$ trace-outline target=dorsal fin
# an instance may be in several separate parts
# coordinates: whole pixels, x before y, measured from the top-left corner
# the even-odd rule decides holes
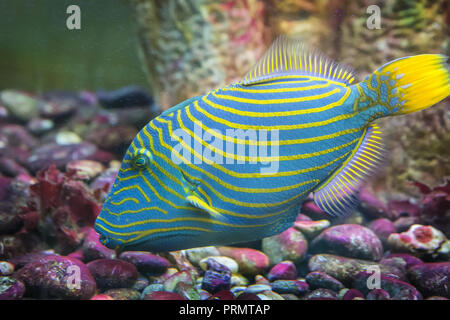
[[[289,38],[286,36],[279,36],[272,44],[271,46],[257,63],[244,77],[240,83],[244,85],[249,85],[282,76],[295,75],[313,76],[337,81],[348,85],[354,81],[355,77],[351,68],[344,66],[338,64],[321,53],[304,45],[300,40]]]
[[[376,124],[371,124],[366,131],[358,146],[346,162],[324,183],[313,193],[315,204],[324,211],[333,216],[343,216],[348,214],[357,204],[357,200],[354,195],[365,178],[372,174],[384,158],[383,145],[381,139],[381,132]]]

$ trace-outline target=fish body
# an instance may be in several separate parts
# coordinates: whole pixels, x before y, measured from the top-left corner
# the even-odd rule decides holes
[[[350,71],[282,39],[275,43],[262,59],[242,81],[190,99],[168,110],[148,123],[138,134],[129,147],[114,185],[96,222],[96,229],[101,235],[102,242],[110,248],[125,248],[134,250],[167,251],[210,245],[221,245],[258,239],[280,233],[292,225],[305,198],[313,191],[315,203],[330,215],[342,215],[350,212],[354,201],[354,193],[364,177],[371,173],[383,156],[380,131],[373,121],[381,117],[412,112],[440,101],[450,93],[449,71],[444,69],[442,56],[417,57],[414,61],[400,60],[384,66],[359,83],[352,85],[353,76]],[[430,76],[437,77],[440,87],[430,86],[431,94],[426,102],[415,92],[418,80],[424,86],[419,75],[409,76],[406,70],[411,63],[416,65],[422,62],[424,70],[435,70]],[[419,102],[413,104],[407,98],[413,98]]]

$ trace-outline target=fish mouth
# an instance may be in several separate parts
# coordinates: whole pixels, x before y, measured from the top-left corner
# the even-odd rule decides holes
[[[107,246],[107,245],[109,242],[110,241],[109,238],[102,234],[99,234],[99,241],[102,245]]]
[[[116,251],[117,254],[119,254],[124,250],[124,246],[120,243],[117,242],[117,241],[110,238],[102,234],[100,234],[99,238],[99,242],[104,246],[112,250]]]

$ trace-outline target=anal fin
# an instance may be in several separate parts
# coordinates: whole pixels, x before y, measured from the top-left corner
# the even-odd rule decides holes
[[[383,146],[381,139],[379,127],[372,123],[367,129],[360,142],[346,162],[339,168],[313,193],[315,204],[324,211],[333,216],[341,216],[348,215],[354,208],[357,204],[357,199],[355,195],[359,187],[368,176],[372,175],[384,158]]]

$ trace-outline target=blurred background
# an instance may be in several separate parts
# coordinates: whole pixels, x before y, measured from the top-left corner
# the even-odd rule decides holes
[[[0,0],[0,88],[18,88],[37,93],[55,89],[69,90],[96,89],[112,89],[132,83],[146,86],[146,79],[137,54],[138,43],[132,15],[132,8],[124,1],[110,1],[32,0],[22,1]],[[80,5],[81,12],[82,30],[68,30],[66,26],[67,7],[72,4]]]
[[[342,0],[90,0],[30,0],[26,1],[0,0],[0,90],[17,89],[41,96],[51,90],[80,91],[116,90],[129,85],[137,85],[149,93],[159,108],[165,109],[191,97],[240,79],[257,60],[275,37],[280,34],[295,35],[339,62],[351,65],[355,70],[360,81],[367,74],[388,61],[403,56],[422,53],[439,53],[450,54],[450,6],[446,0],[400,0],[396,1]],[[412,191],[405,180],[420,180],[432,185],[440,184],[450,172],[449,129],[449,101],[418,114],[381,121],[388,138],[392,160],[375,185],[381,191],[392,190]],[[70,30],[66,27],[67,7],[72,4],[79,5],[81,12],[81,30]],[[380,9],[380,28],[368,28],[368,20],[374,12],[367,9],[374,4]]]

